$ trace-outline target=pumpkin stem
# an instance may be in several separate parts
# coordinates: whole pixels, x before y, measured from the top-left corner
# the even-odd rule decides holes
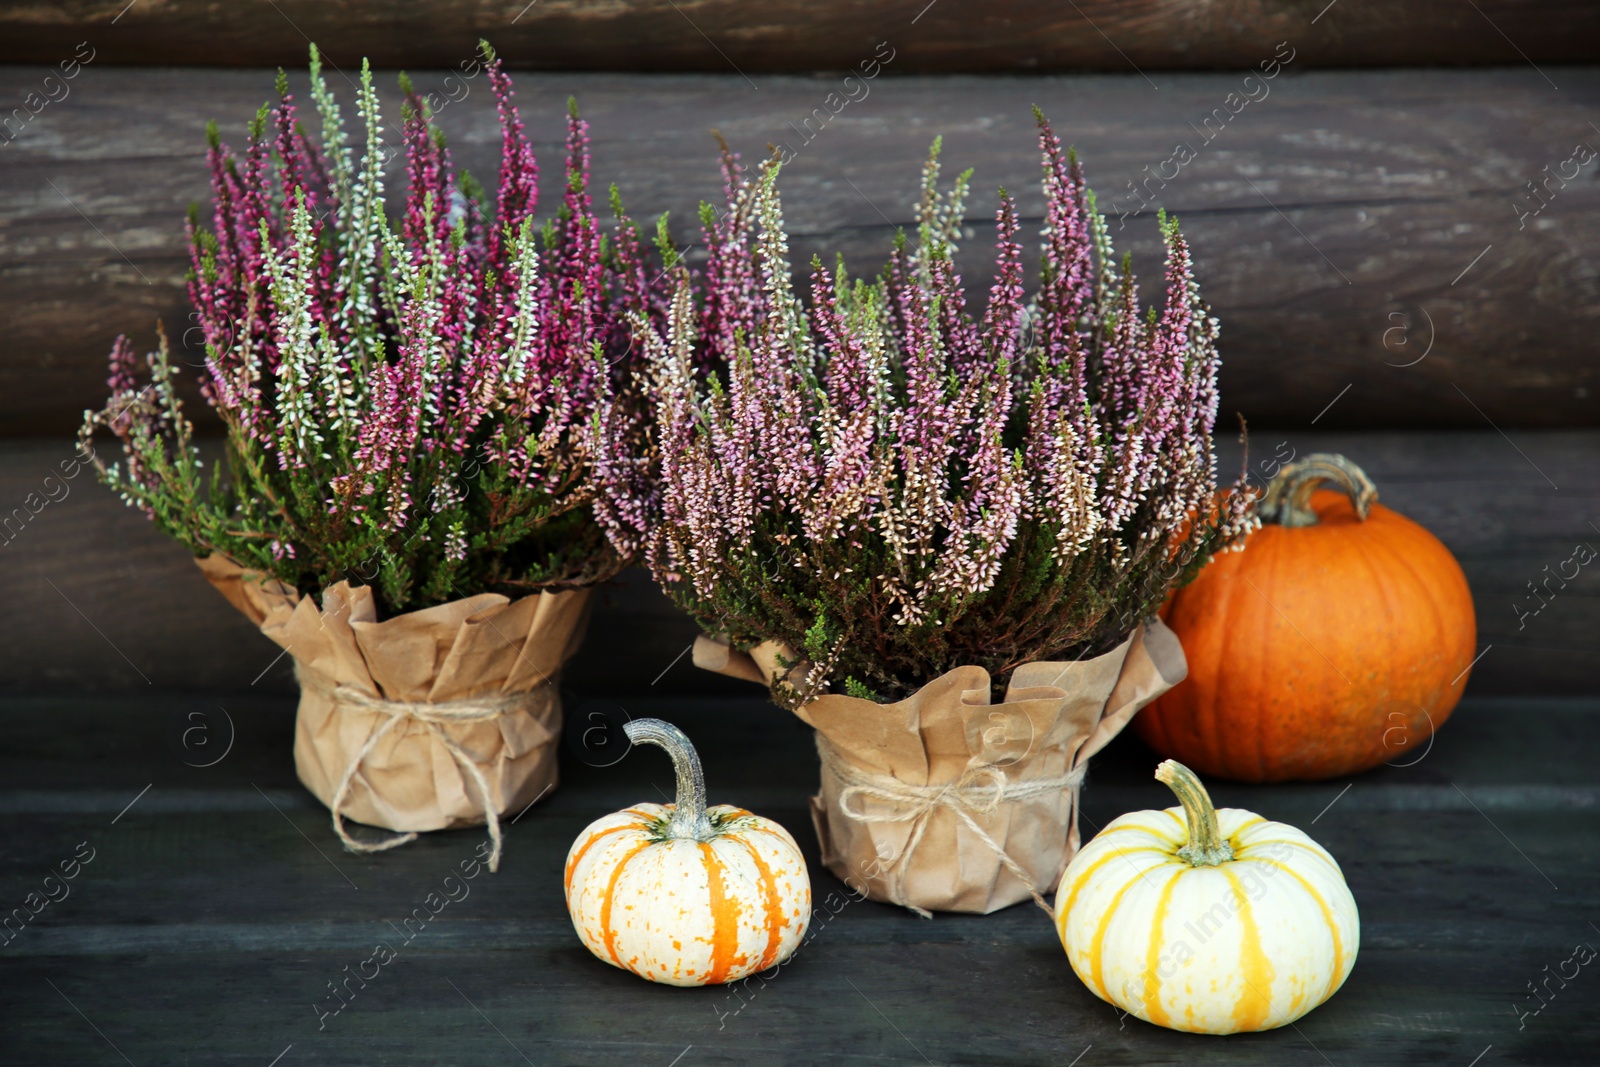
[[[1156,778],[1171,788],[1184,808],[1188,825],[1188,842],[1178,850],[1178,856],[1194,866],[1215,866],[1233,859],[1233,848],[1222,836],[1215,808],[1207,792],[1194,772],[1182,764],[1170,759],[1160,764],[1155,773]]]
[[[677,779],[676,798],[668,832],[672,837],[705,840],[714,835],[706,810],[706,792],[702,767],[698,754],[686,735],[677,727],[660,719],[644,718],[624,723],[624,731],[632,744],[654,744],[666,750],[672,760]]]
[[[1308,506],[1312,492],[1324,482],[1332,482],[1349,497],[1359,517],[1364,521],[1379,496],[1375,485],[1359,466],[1341,455],[1329,453],[1316,453],[1285,465],[1269,485],[1258,507],[1258,514],[1262,521],[1288,527],[1312,526],[1318,523],[1317,514]]]

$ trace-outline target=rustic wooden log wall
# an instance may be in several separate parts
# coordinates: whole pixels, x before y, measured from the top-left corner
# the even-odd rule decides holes
[[[1582,146],[1600,146],[1600,69],[1559,68],[1559,93],[1529,66],[1481,71],[1301,72],[1292,45],[1271,81],[1232,74],[1160,74],[1158,90],[1138,76],[893,78],[886,71],[870,81],[759,75],[759,90],[738,76],[521,75],[518,95],[550,174],[556,173],[564,98],[575,92],[593,125],[596,180],[621,183],[631,210],[647,219],[669,210],[680,242],[694,241],[694,204],[720,194],[710,127],[718,126],[751,158],[777,143],[794,155],[782,178],[798,266],[814,251],[842,250],[859,271],[882,263],[895,228],[908,222],[920,163],[934,135],[943,134],[947,164],[977,167],[964,272],[974,287],[987,284],[994,187],[1012,188],[1034,227],[1042,209],[1030,105],[1039,103],[1083,154],[1118,238],[1148,283],[1160,280],[1155,209],[1178,211],[1192,243],[1203,288],[1223,323],[1223,407],[1261,425],[1462,427],[1595,425],[1593,337],[1600,318],[1600,162],[1580,163]],[[185,317],[183,216],[189,202],[207,200],[203,125],[214,117],[234,141],[272,86],[265,71],[115,69],[89,64],[0,148],[0,298],[9,314],[0,360],[0,423],[7,435],[67,433],[102,395],[105,351],[119,331],[153,344],[158,316],[175,339],[199,338]],[[493,111],[483,81],[430,72],[417,79],[437,99],[459,163],[482,176],[497,166]],[[0,68],[0,101],[21,100],[45,83],[47,67]],[[391,192],[404,181],[391,163]]]
[[[1258,453],[1339,447],[1370,467],[1391,503],[1435,529],[1463,560],[1477,599],[1484,657],[1474,672],[1475,692],[1595,692],[1600,672],[1588,649],[1600,604],[1582,578],[1534,615],[1526,586],[1600,530],[1599,439],[1596,426],[1593,339],[1600,316],[1599,67],[1561,65],[1596,61],[1600,8],[1581,3],[1427,0],[1400,5],[1312,0],[955,3],[748,5],[729,0],[372,5],[333,0],[213,5],[198,0],[69,2],[0,9],[0,64],[0,106],[0,482],[0,589],[11,607],[0,627],[12,688],[24,691],[117,691],[129,688],[289,689],[278,652],[207,589],[181,551],[85,476],[45,485],[84,409],[102,399],[105,350],[119,331],[150,344],[157,319],[196,358],[183,289],[185,208],[206,198],[203,125],[214,117],[232,141],[272,87],[268,65],[302,68],[308,39],[321,42],[345,100],[362,55],[375,61],[391,118],[393,68],[407,65],[438,108],[458,162],[482,177],[496,166],[494,116],[472,58],[482,36],[524,72],[518,96],[552,174],[565,96],[574,92],[594,125],[596,181],[618,182],[641,220],[669,212],[677,239],[693,242],[693,205],[719,192],[710,128],[719,126],[750,159],[776,145],[792,157],[782,179],[796,260],[838,249],[860,270],[875,267],[908,217],[921,157],[939,133],[951,168],[977,167],[963,272],[974,292],[987,285],[992,189],[1010,187],[1035,229],[1042,209],[1029,105],[1039,103],[1080,151],[1148,288],[1159,279],[1156,209],[1181,214],[1205,291],[1224,324],[1223,410],[1250,418]],[[694,628],[635,572],[606,595],[568,682],[577,691],[697,693],[733,686],[677,661]]]
[[[480,0],[471,4],[440,0],[377,4],[358,0],[270,0],[220,4],[201,0],[60,0],[50,4],[12,4],[0,13],[0,62],[53,62],[87,38],[113,63],[173,64],[298,65],[308,39],[317,40],[338,63],[357,63],[363,54],[383,66],[452,67],[487,36],[516,65],[532,69],[663,71],[802,71],[849,68],[883,39],[907,46],[904,69],[922,72],[1135,71],[1250,67],[1282,40],[1305,41],[1308,63],[1323,66],[1592,62],[1600,10],[1582,0],[1408,0],[1402,4],[1347,0],[1088,0],[1070,4],[1051,0],[818,0],[752,4],[742,0],[538,0]]]

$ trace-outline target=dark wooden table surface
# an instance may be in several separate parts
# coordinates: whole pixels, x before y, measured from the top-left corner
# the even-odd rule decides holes
[[[652,985],[594,960],[574,936],[562,902],[561,865],[570,841],[594,817],[671,789],[671,771],[661,753],[643,749],[604,769],[564,752],[564,784],[508,827],[505,864],[406,938],[399,926],[484,839],[480,831],[443,832],[382,855],[341,852],[323,808],[297,784],[290,761],[293,699],[158,693],[136,697],[11,698],[0,703],[0,902],[19,908],[60,862],[92,854],[63,899],[49,904],[0,949],[0,1064],[463,1064],[633,1064],[680,1067],[714,1064],[1413,1064],[1594,1064],[1600,1047],[1600,963],[1564,983],[1552,977],[1580,944],[1600,946],[1600,700],[1468,700],[1427,750],[1398,754],[1395,765],[1349,780],[1279,787],[1215,786],[1218,804],[1245,807],[1307,829],[1340,860],[1362,912],[1360,959],[1342,992],[1291,1028],[1221,1039],[1178,1034],[1123,1017],[1090,994],[1069,968],[1048,921],[1030,904],[985,917],[941,915],[929,922],[889,906],[852,900],[818,862],[804,803],[816,780],[815,754],[800,723],[759,700],[627,700],[627,712],[678,721],[702,746],[713,801],[734,801],[788,824],[807,850],[817,902],[833,916],[767,986],[686,990]],[[1094,761],[1086,796],[1086,832],[1127,810],[1169,804],[1143,744],[1127,734]],[[335,1016],[328,990],[384,942],[398,954]]]

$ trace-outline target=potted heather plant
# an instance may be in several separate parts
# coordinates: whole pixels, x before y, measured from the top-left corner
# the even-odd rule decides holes
[[[591,589],[630,562],[607,538],[591,506],[607,470],[628,471],[628,457],[597,457],[597,403],[618,414],[635,410],[625,314],[648,314],[647,286],[634,227],[621,215],[614,240],[603,239],[587,190],[587,128],[571,110],[563,198],[553,217],[536,228],[537,165],[498,59],[483,45],[503,134],[499,185],[492,198],[453,172],[444,139],[404,77],[403,137],[409,188],[401,221],[385,217],[383,128],[369,68],[363,65],[357,107],[366,138],[355,159],[313,47],[309,81],[321,122],[320,146],[306,133],[281,73],[276,104],[263,106],[237,156],[209,131],[214,210],[210,229],[192,216],[190,293],[207,341],[201,392],[225,427],[225,460],[209,478],[175,387],[179,376],[164,336],[141,377],[132,345],[119,337],[112,353],[109,404],[85,419],[84,440],[106,428],[122,443],[122,461],[100,469],[105,480],[193,553],[209,581],[293,657],[301,689],[294,756],[301,781],[332,810],[335,830],[351,850],[378,851],[412,840],[416,832],[488,821],[498,866],[500,813],[529,804],[556,783],[560,708],[555,678],[581,639]],[[350,836],[344,817],[402,832],[374,842]],[[609,429],[606,442],[628,449],[627,430]]]
[[[773,160],[748,181],[725,151],[728,210],[702,210],[709,260],[699,285],[681,270],[663,322],[638,321],[649,367],[659,477],[646,492],[613,480],[627,507],[607,507],[616,543],[640,550],[662,588],[710,632],[695,647],[700,665],[768,684],[774,699],[815,728],[823,771],[813,813],[826,864],[873,897],[916,908],[987,912],[1051,890],[1077,846],[1076,803],[1086,759],[1186,670],[1180,646],[1154,615],[1165,596],[1254,522],[1243,486],[1218,494],[1213,457],[1217,323],[1201,302],[1177,222],[1161,219],[1167,255],[1165,308],[1141,312],[1131,267],[1119,264],[1080,167],[1039,116],[1046,206],[1042,279],[1031,300],[1025,292],[1015,203],[1001,191],[997,275],[981,316],[968,310],[954,259],[970,171],[940,193],[937,141],[924,171],[916,240],[900,238],[882,275],[866,281],[813,261],[809,308],[793,291]]]

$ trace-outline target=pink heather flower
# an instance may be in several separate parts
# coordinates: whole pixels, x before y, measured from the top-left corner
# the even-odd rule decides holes
[[[955,259],[969,175],[941,194],[937,142],[924,169],[915,238],[898,243],[882,276],[865,282],[813,260],[808,306],[793,291],[774,159],[748,176],[724,145],[725,209],[701,208],[708,259],[699,279],[678,268],[670,305],[654,317],[636,316],[655,433],[653,482],[608,481],[602,519],[618,546],[643,546],[644,558],[663,587],[710,628],[729,631],[737,641],[780,640],[814,662],[818,681],[866,680],[898,694],[963,661],[1003,671],[1023,661],[1110,647],[1211,553],[1250,527],[1250,496],[1238,486],[1218,504],[1211,439],[1216,409],[1216,324],[1200,301],[1187,247],[1166,218],[1167,293],[1160,317],[1146,320],[1131,273],[1119,273],[1105,226],[1074,157],[1039,117],[1045,199],[1042,278],[1031,300],[1025,290],[1015,204],[1001,191],[995,278],[981,316],[968,310]],[[602,403],[602,425],[619,416]]]

